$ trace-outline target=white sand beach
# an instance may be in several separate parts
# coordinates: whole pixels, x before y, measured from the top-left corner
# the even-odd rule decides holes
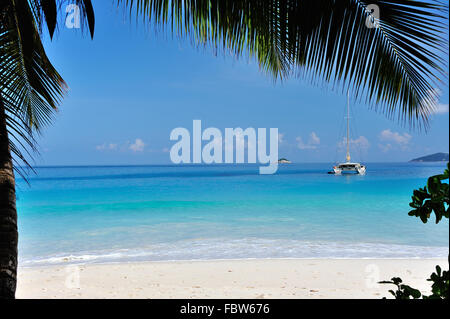
[[[25,268],[19,268],[18,279],[17,298],[376,298],[389,297],[388,292],[393,286],[376,284],[381,280],[387,280],[394,276],[403,278],[404,282],[425,292],[429,291],[429,284],[426,280],[433,271],[436,263],[448,269],[447,259],[277,259],[261,260],[182,261],[178,262],[154,262],[78,265]]]

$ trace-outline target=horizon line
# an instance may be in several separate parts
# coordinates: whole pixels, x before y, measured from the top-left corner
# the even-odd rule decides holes
[[[20,165],[16,167],[27,169],[38,168],[59,168],[82,167],[142,167],[155,166],[178,167],[195,166],[199,167],[216,166],[258,166],[268,164],[254,163],[215,163],[211,164],[201,163],[184,163],[180,164],[168,163],[155,163],[153,164],[62,164],[40,165],[32,165],[31,168],[27,166]],[[410,161],[363,161],[363,163],[372,163],[376,164],[389,163],[417,163],[424,164],[428,163],[432,164],[443,163],[447,163],[447,161],[436,161],[426,162],[414,161],[408,160]],[[337,163],[334,161],[329,161],[325,162],[301,162],[281,163],[277,163],[284,166],[288,166],[294,164],[330,164]]]

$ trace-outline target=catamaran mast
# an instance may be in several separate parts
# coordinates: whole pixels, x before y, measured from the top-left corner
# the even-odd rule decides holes
[[[346,161],[349,162],[350,162],[351,158],[350,156],[349,143],[349,90],[347,93],[347,140],[346,138],[347,144],[347,148]]]

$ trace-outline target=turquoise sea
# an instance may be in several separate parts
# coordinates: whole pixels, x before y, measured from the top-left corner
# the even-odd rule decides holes
[[[425,225],[417,218],[408,216],[410,197],[414,189],[425,185],[428,176],[444,172],[445,163],[369,163],[366,176],[336,176],[326,174],[332,164],[291,164],[281,165],[276,175],[259,175],[256,165],[125,166],[55,167],[38,167],[37,174],[29,176],[29,186],[23,179],[17,178],[17,200],[20,232],[19,257],[21,266],[28,266],[67,263],[216,259],[265,258],[414,258],[447,257],[449,248],[449,225],[447,219],[437,226],[433,220]]]

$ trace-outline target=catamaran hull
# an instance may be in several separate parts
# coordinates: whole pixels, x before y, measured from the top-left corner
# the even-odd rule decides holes
[[[354,174],[365,175],[366,171],[366,167],[358,164],[356,165],[346,164],[342,164],[338,166],[335,166],[333,169],[335,175],[350,174]]]

